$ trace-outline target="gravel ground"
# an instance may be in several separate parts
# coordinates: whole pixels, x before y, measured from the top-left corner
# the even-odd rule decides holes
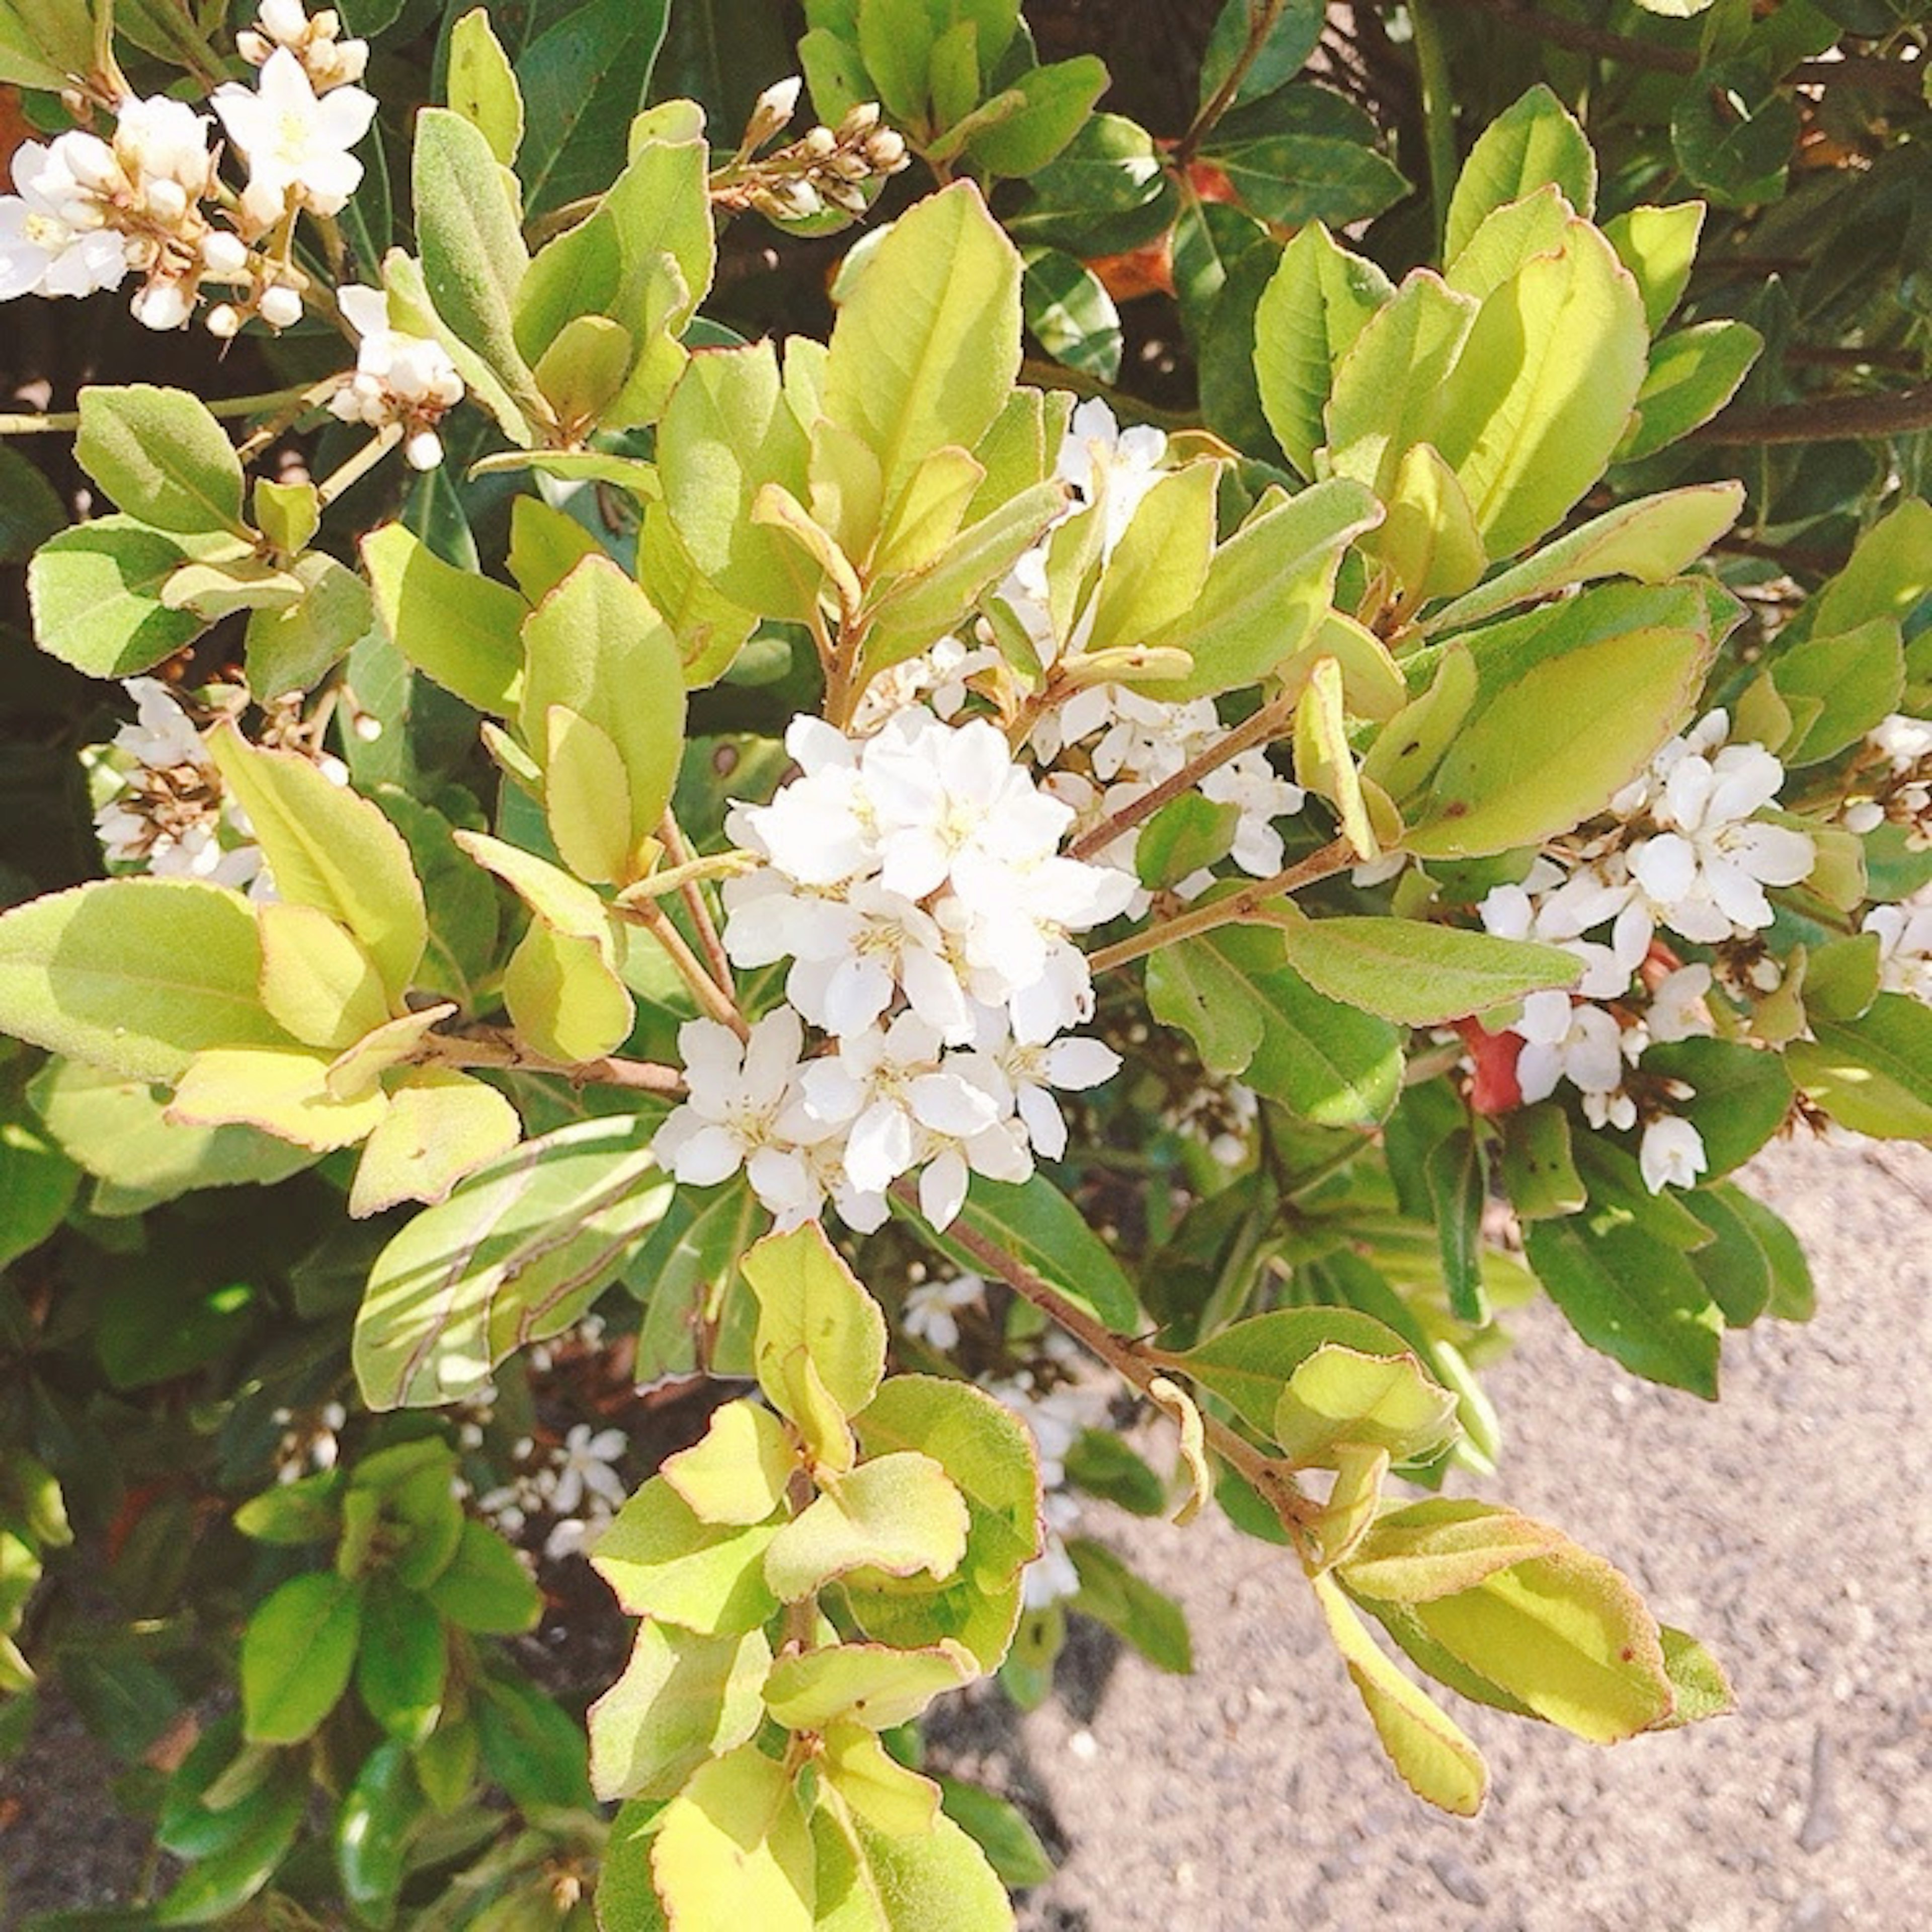
[[[1706,1639],[1732,1675],[1740,1713],[1726,1720],[1601,1750],[1551,1730],[1461,1704],[1455,1712],[1492,1762],[1495,1790],[1480,1820],[1453,1822],[1417,1804],[1385,1768],[1306,1589],[1274,1552],[1207,1518],[1184,1530],[1133,1526],[1137,1562],[1189,1610],[1198,1654],[1193,1679],[1162,1677],[1132,1655],[1072,1659],[1072,1693],[1014,1725],[982,1704],[954,1734],[976,1768],[1029,1806],[1066,1855],[1058,1876],[1028,1903],[1028,1932],[1263,1932],[1332,1926],[1346,1932],[1910,1932],[1932,1921],[1932,1446],[1922,1394],[1932,1377],[1932,1154],[1810,1147],[1773,1150],[1747,1178],[1792,1222],[1813,1257],[1820,1310],[1807,1326],[1766,1325],[1727,1340],[1720,1406],[1638,1384],[1583,1347],[1547,1305],[1518,1316],[1520,1348],[1488,1381],[1510,1434],[1502,1474],[1471,1489],[1560,1524],[1631,1574],[1660,1616]]]
[[[1748,1178],[1798,1228],[1818,1275],[1819,1314],[1804,1328],[1768,1324],[1727,1341],[1721,1406],[1639,1384],[1582,1346],[1548,1306],[1516,1317],[1521,1346],[1489,1379],[1510,1434],[1502,1474],[1474,1488],[1561,1524],[1633,1574],[1660,1615],[1709,1641],[1732,1672],[1742,1710],[1730,1720],[1600,1751],[1551,1730],[1463,1706],[1456,1712],[1492,1761],[1496,1790],[1480,1820],[1450,1822],[1416,1804],[1386,1770],[1304,1588],[1276,1552],[1208,1518],[1185,1530],[1097,1520],[1100,1534],[1130,1528],[1137,1562],[1186,1605],[1195,1629],[1198,1675],[1172,1679],[1092,1637],[1071,1647],[1056,1700],[1022,1720],[988,1698],[957,1712],[945,1731],[956,1763],[1024,1803],[1062,1858],[1060,1874],[1024,1906],[1027,1932],[1916,1932],[1932,1911],[1932,1444],[1919,1394],[1932,1380],[1932,1154],[1811,1148],[1774,1150]],[[100,1760],[56,1724],[0,1786],[0,1888],[18,1911],[112,1898],[134,1842],[104,1827]]]

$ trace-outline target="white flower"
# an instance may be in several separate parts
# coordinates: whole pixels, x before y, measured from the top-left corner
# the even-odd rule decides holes
[[[1241,754],[1209,772],[1200,782],[1199,793],[1211,802],[1234,804],[1240,812],[1231,854],[1236,865],[1251,876],[1266,878],[1280,870],[1285,854],[1284,842],[1273,821],[1301,811],[1306,795],[1301,787],[1279,776],[1264,752],[1258,750]]]
[[[382,290],[351,285],[338,290],[339,306],[359,337],[356,370],[330,399],[329,409],[340,419],[376,428],[399,424],[412,432],[405,453],[414,468],[433,469],[442,458],[441,445],[431,426],[463,398],[466,386],[446,351],[436,341],[393,328],[389,324],[387,296]]]
[[[1708,1157],[1700,1133],[1691,1122],[1678,1116],[1658,1118],[1646,1125],[1640,1145],[1640,1164],[1646,1187],[1654,1195],[1667,1185],[1687,1189],[1694,1186],[1696,1178],[1708,1167]]]
[[[0,197],[0,301],[33,292],[50,297],[80,296],[119,285],[129,268],[126,238],[102,226],[98,211],[67,165],[88,142],[112,164],[111,152],[91,135],[71,134],[61,136],[51,148],[32,142],[23,143],[13,158],[12,178],[18,194]]]
[[[928,1280],[916,1284],[908,1291],[901,1310],[901,1325],[905,1334],[944,1353],[956,1348],[960,1336],[957,1318],[959,1311],[983,1304],[987,1284],[977,1275],[965,1274],[946,1279]]]
[[[185,103],[166,95],[125,100],[118,106],[112,146],[115,156],[138,194],[165,224],[178,220],[190,203],[198,202],[210,191],[214,164],[208,146],[209,119]]]
[[[696,1186],[716,1185],[766,1150],[789,1151],[797,1141],[781,1124],[795,1097],[803,1038],[800,1019],[790,1008],[779,1007],[758,1022],[746,1042],[724,1025],[707,1020],[690,1021],[680,1030],[680,1047],[685,1063],[688,1098],[665,1120],[653,1140],[654,1156],[682,1182]]]
[[[1081,1515],[1078,1498],[1065,1491],[1044,1493],[1041,1506],[1042,1550],[1040,1556],[1025,1566],[1022,1574],[1023,1605],[1028,1610],[1039,1611],[1078,1594],[1081,1585],[1080,1576],[1067,1549],[1064,1538],[1078,1528]]]
[[[1880,952],[1880,988],[1903,994],[1932,1004],[1932,898],[1921,896],[1901,904],[1876,907],[1866,914],[1861,930],[1879,935]]]
[[[1780,763],[1760,745],[1730,745],[1710,758],[1700,749],[1682,748],[1653,764],[1649,806],[1660,832],[1631,846],[1628,862],[1632,880],[1658,919],[1692,940],[1712,944],[1768,927],[1774,916],[1764,886],[1793,885],[1808,875],[1816,857],[1813,842],[1804,833],[1758,820],[1752,815],[1774,799],[1785,776]],[[1699,729],[1708,737],[1708,718]]]
[[[1530,1102],[1549,1097],[1560,1079],[1567,1079],[1585,1094],[1608,1094],[1621,1088],[1624,1060],[1620,1029],[1614,1016],[1601,1006],[1572,1000],[1566,992],[1552,990],[1530,994],[1524,1000],[1522,1013],[1514,1029],[1526,1041],[1517,1063],[1517,1078],[1523,1099]]]
[[[1103,554],[1111,555],[1146,495],[1160,480],[1167,440],[1162,431],[1141,425],[1123,430],[1106,403],[1096,398],[1081,403],[1073,411],[1058,458],[1055,475],[1076,490],[1087,504],[1104,500]]]
[[[295,192],[317,214],[334,214],[344,208],[362,180],[363,165],[350,151],[366,135],[377,106],[374,97],[352,85],[338,87],[319,100],[302,63],[285,47],[278,47],[261,67],[257,92],[232,82],[216,90],[211,101],[234,145],[246,155],[250,169],[250,191],[258,203]]]
[[[561,1514],[574,1513],[587,1496],[602,1498],[613,1507],[622,1505],[628,1491],[614,1466],[628,1446],[625,1432],[613,1427],[594,1432],[589,1424],[578,1424],[569,1429],[554,1464],[554,1478],[549,1486],[549,1502]]]
[[[1003,1014],[992,1013],[982,1042],[985,1058],[998,1072],[1004,1095],[1010,1095],[1036,1153],[1048,1160],[1058,1160],[1065,1152],[1068,1137],[1065,1121],[1052,1090],[1083,1090],[1102,1084],[1118,1072],[1122,1063],[1119,1054],[1102,1042],[1087,1038],[1063,1037],[1042,1045],[1010,1039]]]
[[[1649,1038],[1658,1043],[1670,1043],[1693,1037],[1711,1036],[1714,1028],[1706,1002],[1712,986],[1711,968],[1699,963],[1676,969],[1664,977],[1654,989],[1644,1021]]]
[[[1932,721],[1894,713],[1883,719],[1867,734],[1867,742],[1888,759],[1894,776],[1902,776],[1932,756]]]

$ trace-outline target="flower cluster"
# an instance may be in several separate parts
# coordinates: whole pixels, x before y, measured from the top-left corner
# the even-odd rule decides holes
[[[792,123],[802,88],[802,79],[794,76],[767,88],[756,103],[739,151],[734,174],[718,182],[716,192],[720,206],[748,208],[776,220],[800,220],[818,217],[829,207],[854,216],[864,215],[870,205],[866,185],[902,171],[910,162],[904,140],[896,130],[882,125],[880,108],[874,101],[856,104],[835,128],[815,124],[802,138],[752,160],[754,152]]]
[[[340,212],[362,179],[362,164],[350,151],[366,135],[376,110],[374,98],[356,85],[367,59],[365,43],[339,40],[336,16],[326,12],[310,20],[298,0],[265,0],[257,28],[243,33],[238,44],[260,68],[256,88],[230,82],[216,89],[208,101],[232,147],[248,161],[248,182],[223,210],[209,116],[170,97],[126,98],[115,104],[111,135],[72,129],[48,144],[26,142],[13,160],[14,195],[0,196],[0,301],[20,296],[79,296],[120,286],[130,273],[143,278],[130,304],[136,320],[154,330],[175,330],[190,320],[209,284],[226,291],[207,311],[207,326],[218,338],[232,338],[252,316],[280,330],[301,319],[304,278],[292,258],[292,218],[300,208],[326,215]]]
[[[554,1519],[545,1534],[542,1553],[552,1562],[576,1553],[596,1540],[626,1499],[629,1489],[618,1468],[629,1444],[622,1429],[572,1424],[561,1442],[540,1446],[528,1437],[517,1442],[511,1454],[519,1466],[510,1480],[478,1498],[478,1510],[499,1531],[513,1539],[520,1535],[533,1517],[547,1514]]]
[[[1843,823],[1851,832],[1864,836],[1890,822],[1904,826],[1908,850],[1932,850],[1932,722],[1895,713],[1881,721],[1867,736],[1863,754],[1857,762],[1856,784],[1842,813]]]
[[[1875,907],[1865,915],[1862,930],[1877,934],[1880,943],[1880,989],[1902,994],[1932,1005],[1932,889],[1924,889],[1902,903]]]
[[[247,816],[224,792],[220,776],[206,752],[202,730],[170,686],[152,676],[126,680],[122,688],[136,703],[136,718],[120,729],[110,744],[86,755],[96,802],[94,828],[109,864],[164,878],[188,878],[247,889],[256,898],[272,896],[273,888]],[[337,784],[349,783],[348,768],[332,755],[315,752],[290,729],[294,721],[278,717],[263,734],[303,751]]]
[[[350,285],[338,291],[340,308],[359,338],[356,369],[330,400],[329,408],[339,419],[378,428],[396,426],[404,432],[405,460],[420,471],[434,468],[442,461],[442,448],[435,424],[464,396],[464,383],[445,349],[434,340],[397,330],[390,325],[387,296],[380,290]]]
[[[1667,1105],[1694,1096],[1681,1081],[1630,1077],[1648,1047],[1713,1033],[1712,965],[1683,962],[1658,931],[1720,950],[1768,927],[1774,915],[1766,886],[1796,884],[1810,872],[1816,853],[1807,833],[1757,816],[1774,802],[1785,776],[1780,763],[1760,745],[1726,743],[1730,720],[1718,710],[1661,748],[1645,772],[1612,800],[1612,828],[1587,834],[1564,865],[1540,857],[1521,884],[1493,888],[1479,908],[1484,928],[1497,936],[1555,945],[1576,956],[1584,968],[1576,989],[1532,994],[1508,1035],[1516,1046],[1515,1084],[1525,1102],[1546,1099],[1564,1082],[1577,1090],[1586,1118],[1598,1128],[1642,1129],[1640,1164],[1649,1189],[1692,1186],[1708,1163],[1698,1130]]]
[[[1091,1015],[1093,995],[1084,958],[1070,937],[1116,916],[1133,894],[1131,877],[1060,854],[1072,814],[1014,764],[1003,736],[985,719],[950,728],[927,710],[902,711],[873,739],[854,741],[812,718],[795,719],[785,741],[801,772],[768,806],[735,809],[732,836],[764,863],[726,885],[724,946],[734,965],[753,969],[789,961],[784,1004],[760,1021],[744,1042],[714,1022],[691,1022],[681,1034],[689,1097],[659,1130],[658,1154],[682,1181],[719,1182],[742,1166],[758,1197],[787,1225],[811,1217],[829,1195],[850,1226],[869,1230],[884,1220],[887,1188],[916,1169],[922,1211],[941,1226],[958,1213],[970,1172],[1015,1182],[1064,1150],[1067,1132],[1052,1093],[1096,1085],[1117,1070],[1118,1057],[1098,1041],[1065,1036]],[[806,1057],[806,1022],[827,1036],[822,1050]]]

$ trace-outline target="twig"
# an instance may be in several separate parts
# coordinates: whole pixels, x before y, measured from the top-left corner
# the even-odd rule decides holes
[[[280,390],[212,400],[204,405],[216,417],[242,417],[273,411],[308,395],[310,386],[299,386]],[[76,411],[56,412],[0,413],[0,436],[76,432],[81,419]],[[330,378],[332,387],[340,378]]]
[[[1286,0],[1250,0],[1250,24],[1247,38],[1227,73],[1208,100],[1202,105],[1174,152],[1176,161],[1184,170],[1208,134],[1232,106],[1250,71],[1279,21]]]
[[[1081,860],[1090,858],[1178,796],[1194,788],[1202,778],[1245,752],[1273,739],[1292,718],[1296,700],[1283,694],[1269,702],[1166,780],[1091,827],[1069,846],[1068,856]]]
[[[733,983],[731,965],[698,878],[687,877],[681,880],[677,889],[690,916],[712,976],[722,988],[729,988]],[[694,854],[671,812],[668,808],[660,827],[659,837],[675,868],[682,870],[694,865]]]
[[[1802,443],[1883,436],[1932,429],[1932,384],[1906,390],[1880,394],[1828,397],[1754,409],[1728,410],[1693,433],[1688,440],[1731,446]]]
[[[956,1220],[947,1229],[946,1239],[1037,1308],[1144,1394],[1172,1367],[1186,1373],[1185,1361],[1112,1332],[1012,1255],[962,1221]],[[1288,1466],[1251,1444],[1226,1423],[1204,1413],[1202,1418],[1207,1442],[1212,1450],[1250,1484],[1273,1508],[1285,1528],[1298,1538],[1318,1513],[1318,1507],[1304,1494]],[[916,1208],[916,1191],[904,1180],[893,1184],[896,1197]]]
[[[1192,911],[1157,922],[1126,938],[1088,956],[1090,970],[1096,974],[1132,962],[1165,946],[1230,923],[1250,919],[1266,902],[1351,868],[1360,861],[1353,848],[1346,838],[1335,840],[1274,875]]]
[[[742,1040],[749,1039],[750,1029],[731,994],[728,980],[723,986],[713,979],[659,904],[652,899],[618,902],[610,908],[620,916],[645,927],[662,946],[709,1017],[730,1028]]]
[[[678,1069],[657,1064],[612,1057],[582,1064],[559,1063],[536,1053],[502,1029],[482,1028],[462,1035],[432,1034],[424,1041],[415,1058],[420,1064],[526,1071],[566,1078],[574,1084],[601,1084],[670,1096],[684,1091],[684,1076]]]

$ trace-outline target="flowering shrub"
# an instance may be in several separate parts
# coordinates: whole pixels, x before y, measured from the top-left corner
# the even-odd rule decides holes
[[[0,4],[0,62],[33,118],[0,208],[0,300],[116,296],[193,382],[87,381],[74,409],[0,424],[73,441],[86,514],[17,457],[38,677],[70,670],[98,864],[20,880],[0,922],[0,1348],[21,1365],[0,1424],[1,1688],[116,1681],[110,1741],[145,1765],[173,1877],[140,1923],[212,1923],[267,1906],[380,1928],[999,1927],[1043,1856],[1010,1805],[920,1768],[922,1714],[981,1679],[1037,1700],[1073,1614],[1186,1669],[1179,1612],[1081,1524],[1083,1494],[1147,1515],[1216,1508],[1305,1574],[1382,1749],[1419,1798],[1472,1814],[1489,1774],[1438,1690],[1609,1743],[1727,1709],[1721,1664],[1556,1526],[1440,1490],[1452,1472],[1495,1472],[1496,1430],[1474,1372],[1505,1340],[1498,1312],[1539,1288],[1618,1370],[1714,1398],[1726,1329],[1809,1312],[1803,1256],[1733,1174],[1780,1132],[1932,1132],[1932,511],[1900,478],[1801,516],[1790,478],[1732,478],[1733,400],[1772,331],[1687,302],[1706,203],[1640,200],[1557,96],[1536,86],[1456,140],[1438,23],[1412,9],[1436,233],[1370,117],[1309,80],[1320,11],[1230,0],[1202,40],[1191,120],[1166,145],[1096,106],[1109,76],[1090,52],[1043,64],[1016,8],[897,0],[808,4],[796,55],[747,39],[743,75],[704,71],[706,8],[640,5],[358,6],[349,19],[274,0],[229,34],[214,8]],[[1120,303],[1154,289],[1194,362],[1197,409],[1136,396]],[[127,1614],[168,1636],[44,1623],[77,1527]],[[1742,164],[1679,104],[1683,175],[1727,205],[1777,200]],[[1844,539],[1808,589],[1774,568],[1807,516]],[[547,1614],[580,1661],[560,1678],[526,1636]],[[1125,1436],[1136,1416],[1174,1444],[1165,1475]],[[208,342],[279,386],[238,397]],[[1778,72],[1738,110],[1776,132]]]

